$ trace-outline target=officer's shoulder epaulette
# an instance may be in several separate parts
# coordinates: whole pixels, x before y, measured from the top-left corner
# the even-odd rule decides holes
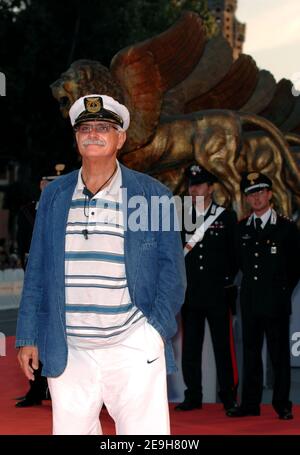
[[[280,213],[278,213],[278,215],[280,218],[290,222],[293,223],[294,221],[293,219],[287,216]]]

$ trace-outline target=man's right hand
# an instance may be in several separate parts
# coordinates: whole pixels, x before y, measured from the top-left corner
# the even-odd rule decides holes
[[[37,370],[39,365],[38,350],[39,349],[35,346],[24,346],[19,349],[18,355],[17,357],[20,365],[25,375],[29,380],[33,380],[35,379],[34,374],[34,370]]]

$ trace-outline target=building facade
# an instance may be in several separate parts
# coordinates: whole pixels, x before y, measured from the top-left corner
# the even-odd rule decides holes
[[[231,46],[233,50],[233,56],[235,60],[238,58],[243,51],[243,44],[245,40],[246,25],[238,21],[235,16],[238,0],[207,0],[207,4],[210,11],[215,18],[221,30],[223,35],[227,40]]]

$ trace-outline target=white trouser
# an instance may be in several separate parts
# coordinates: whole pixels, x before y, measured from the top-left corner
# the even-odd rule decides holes
[[[146,322],[135,330],[129,333],[127,338],[117,346],[94,350],[77,350],[69,347],[68,361],[65,371],[57,378],[48,378],[48,382],[52,400],[53,418],[53,434],[76,435],[97,435],[102,434],[99,415],[104,402],[116,425],[116,435],[170,435],[169,411],[168,406],[166,372],[163,340],[159,334],[149,323]]]

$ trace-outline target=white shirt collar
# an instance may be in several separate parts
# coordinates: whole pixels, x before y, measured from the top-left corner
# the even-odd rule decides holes
[[[117,194],[119,191],[122,185],[122,175],[120,166],[118,160],[116,160],[117,168],[117,170],[115,174],[110,182],[105,188],[94,195],[94,196],[99,195],[113,194]],[[78,174],[78,178],[76,188],[77,191],[82,192],[84,188],[84,186],[82,178],[82,167],[81,167]]]
[[[257,218],[260,218],[262,221],[261,228],[263,229],[268,221],[270,217],[272,212],[271,208],[270,208],[261,216],[257,216],[254,212],[254,223]]]

